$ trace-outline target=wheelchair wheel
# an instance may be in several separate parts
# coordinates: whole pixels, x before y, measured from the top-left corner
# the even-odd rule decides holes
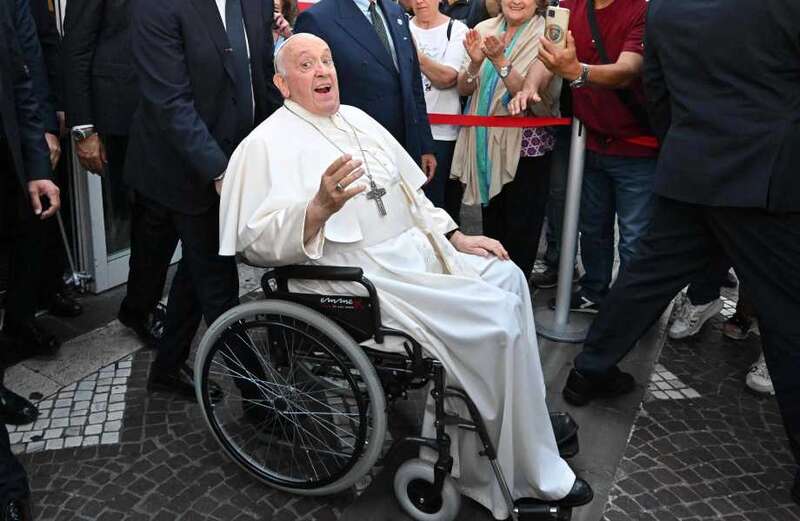
[[[432,493],[434,478],[434,468],[432,463],[419,459],[413,459],[403,463],[398,469],[394,477],[394,488],[395,494],[403,510],[416,521],[452,521],[456,519],[461,505],[461,496],[450,475],[445,476],[441,494]]]
[[[386,404],[380,381],[369,359],[358,344],[339,326],[318,312],[291,302],[269,300],[248,303],[233,308],[214,322],[201,341],[195,364],[195,387],[207,424],[225,451],[248,472],[274,488],[302,495],[323,495],[337,493],[349,488],[370,471],[380,454],[387,429]],[[223,388],[224,398],[213,404],[208,392],[211,379]]]

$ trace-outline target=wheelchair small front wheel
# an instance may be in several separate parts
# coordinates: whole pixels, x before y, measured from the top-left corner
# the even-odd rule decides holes
[[[396,497],[404,511],[417,521],[452,521],[456,519],[461,505],[461,496],[450,475],[445,476],[441,492],[437,493],[433,491],[434,475],[434,467],[432,463],[419,459],[413,459],[403,463],[398,469],[394,477],[394,489]]]

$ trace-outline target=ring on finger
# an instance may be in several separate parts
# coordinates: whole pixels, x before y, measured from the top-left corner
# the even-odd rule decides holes
[[[345,189],[341,182],[337,182],[335,186],[335,189],[339,192],[343,192]]]

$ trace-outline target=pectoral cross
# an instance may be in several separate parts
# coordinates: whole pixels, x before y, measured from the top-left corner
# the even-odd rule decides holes
[[[374,200],[378,209],[379,214],[382,216],[386,216],[387,212],[383,202],[382,197],[386,194],[386,190],[376,185],[376,184],[370,176],[370,190],[365,194],[368,200]]]

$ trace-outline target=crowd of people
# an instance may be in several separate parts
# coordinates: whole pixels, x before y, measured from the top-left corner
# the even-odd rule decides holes
[[[564,127],[494,127],[429,124],[427,114],[491,116],[575,116],[588,133],[579,222],[580,262],[575,258],[571,310],[596,317],[562,393],[574,407],[632,392],[637,382],[617,366],[677,294],[670,338],[689,338],[722,309],[721,288],[740,285],[737,312],[724,324],[723,334],[734,340],[760,333],[764,351],[745,378],[748,388],[777,397],[795,461],[800,462],[800,327],[794,317],[800,308],[796,261],[800,259],[800,89],[800,6],[791,0],[768,0],[756,14],[743,1],[686,3],[657,0],[561,0],[572,15],[564,44],[548,40],[545,0],[320,0],[301,13],[293,0],[69,0],[61,32],[48,0],[0,0],[0,232],[9,270],[2,338],[3,368],[20,356],[54,356],[60,341],[35,321],[37,309],[74,317],[82,310],[63,285],[64,256],[55,219],[70,179],[61,152],[74,146],[79,163],[89,172],[104,176],[104,193],[130,214],[130,272],[118,319],[157,352],[147,389],[194,400],[193,374],[186,362],[201,319],[209,324],[238,303],[237,253],[263,265],[357,263],[379,287],[387,321],[420,331],[422,341],[466,391],[479,397],[506,469],[524,453],[511,479],[514,492],[578,506],[591,500],[591,488],[561,461],[548,423],[529,292],[556,286],[570,140]],[[30,519],[26,478],[0,430],[0,519]],[[465,452],[474,446],[459,443],[464,491],[502,520],[506,513],[503,499]],[[33,405],[0,384],[0,419],[8,423],[30,423],[38,413]],[[484,236],[467,236],[458,228],[463,204],[480,206]],[[183,250],[165,308],[160,305],[169,265],[179,240]],[[546,238],[545,271],[533,272],[543,230]],[[744,23],[755,28],[743,39],[735,28]],[[641,136],[656,136],[660,149],[642,143]],[[791,494],[800,504],[800,473]]]

